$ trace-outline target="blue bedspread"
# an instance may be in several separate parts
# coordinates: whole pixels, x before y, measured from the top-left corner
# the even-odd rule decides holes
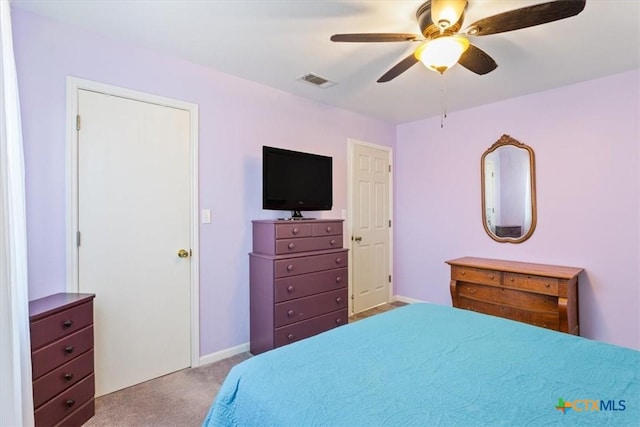
[[[494,426],[584,425],[605,426],[640,426],[640,352],[494,317],[448,307],[426,304],[411,304],[254,357],[234,367],[223,384],[204,422],[204,426],[409,426],[415,425]]]

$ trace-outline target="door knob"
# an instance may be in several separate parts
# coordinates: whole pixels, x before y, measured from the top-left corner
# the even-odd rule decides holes
[[[358,242],[362,241],[362,237],[360,236],[355,236],[354,239],[357,243]]]
[[[189,251],[188,251],[184,249],[180,249],[177,254],[178,254],[178,257],[182,258],[186,258],[190,256]]]

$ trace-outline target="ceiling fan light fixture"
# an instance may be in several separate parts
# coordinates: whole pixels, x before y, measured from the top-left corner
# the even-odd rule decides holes
[[[421,62],[429,69],[443,74],[448,69],[457,63],[461,56],[469,48],[469,42],[465,37],[459,36],[443,36],[429,41],[418,48],[415,53],[416,58]]]
[[[448,28],[458,22],[467,4],[467,0],[432,0],[431,5],[431,14],[432,20],[439,28],[444,29]]]

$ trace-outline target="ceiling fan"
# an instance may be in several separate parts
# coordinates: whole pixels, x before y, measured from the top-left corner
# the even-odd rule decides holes
[[[468,0],[429,0],[420,6],[415,14],[422,34],[398,33],[370,33],[336,34],[329,38],[335,42],[423,42],[416,50],[394,66],[378,79],[379,83],[390,81],[404,72],[418,62],[423,62],[428,68],[441,74],[457,63],[479,75],[487,74],[497,68],[496,62],[485,52],[469,42],[468,36],[482,36],[511,31],[548,23],[577,15],[584,9],[586,0],[558,0],[520,8],[481,19],[473,23],[460,33]]]

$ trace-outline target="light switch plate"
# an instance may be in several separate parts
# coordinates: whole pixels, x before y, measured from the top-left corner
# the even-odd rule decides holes
[[[211,223],[211,210],[209,209],[202,209],[201,214],[201,222],[204,224]]]

